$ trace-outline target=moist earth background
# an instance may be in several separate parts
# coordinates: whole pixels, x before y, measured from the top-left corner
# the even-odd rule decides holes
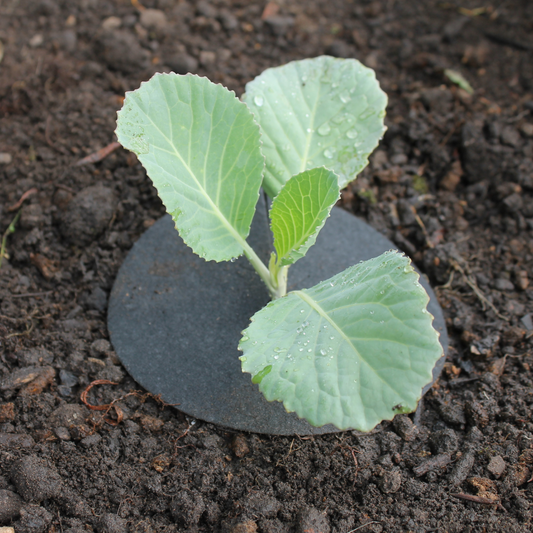
[[[263,1],[117,0],[1,0],[0,39],[4,49],[0,65],[0,230],[2,235],[22,207],[14,233],[7,233],[7,255],[0,269],[0,525],[14,526],[17,533],[69,532],[311,532],[531,532],[533,512],[532,334],[533,289],[529,286],[533,263],[533,5],[531,1],[337,0],[280,1],[276,6]],[[118,270],[133,242],[165,212],[136,157],[119,148],[97,163],[75,164],[114,141],[115,118],[124,94],[158,71],[195,72],[242,94],[245,84],[266,68],[321,54],[356,58],[374,69],[389,98],[386,134],[363,174],[342,193],[341,206],[370,223],[412,258],[434,286],[448,325],[450,348],[446,367],[415,415],[398,417],[367,434],[351,432],[302,438],[241,434],[188,418],[140,389],[124,370],[113,351],[106,326],[107,299]],[[473,95],[449,80],[447,68],[461,73],[474,89]],[[80,395],[94,380],[105,380],[88,391],[84,403]],[[113,405],[102,412],[84,405]]]

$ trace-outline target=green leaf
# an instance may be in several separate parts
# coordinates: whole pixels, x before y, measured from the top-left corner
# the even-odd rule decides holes
[[[444,74],[451,82],[457,85],[468,93],[472,95],[474,92],[474,90],[470,84],[466,79],[460,72],[450,69],[445,69]]]
[[[429,299],[407,257],[391,250],[376,258],[356,265],[310,289],[291,292],[286,297],[273,301],[253,316],[251,325],[244,331],[239,347],[243,352],[241,359],[243,371],[250,373],[268,401],[282,401],[287,411],[293,411],[316,427],[331,423],[341,429],[352,428],[367,432],[383,420],[390,420],[399,412],[410,412],[416,409],[423,387],[432,380],[432,368],[443,353],[437,333],[432,326],[432,316],[425,310]]]
[[[288,180],[274,200],[270,211],[271,227],[274,237],[274,245],[276,250],[278,266],[287,266],[304,256],[309,248],[315,243],[317,236],[324,224],[339,196],[338,178],[335,173],[322,167],[302,172]]]
[[[344,187],[367,165],[369,155],[377,145],[385,130],[383,122],[387,98],[376,80],[374,72],[354,59],[339,59],[327,56],[291,62],[283,66],[266,70],[246,86],[246,93],[242,98],[249,106],[262,130],[263,152],[266,157],[266,171],[263,186],[271,197],[275,197],[285,182],[292,176],[308,169],[324,166],[338,173],[340,189]]]
[[[191,75],[157,74],[135,91],[127,93],[123,108],[119,113],[116,133],[119,141],[124,147],[136,153],[147,171],[168,211],[172,216],[183,240],[199,255],[208,260],[229,260],[242,254],[249,231],[259,193],[264,165],[264,159],[260,151],[260,133],[248,108],[235,97],[234,93],[203,78]]]

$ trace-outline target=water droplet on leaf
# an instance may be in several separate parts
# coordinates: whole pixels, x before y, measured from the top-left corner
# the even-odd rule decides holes
[[[326,122],[319,127],[317,131],[319,135],[324,136],[328,135],[331,131],[331,128],[327,122]]]
[[[264,98],[260,95],[256,95],[254,98],[254,102],[256,106],[260,107],[262,106],[264,102]]]
[[[351,101],[351,98],[348,92],[347,91],[343,91],[339,96],[342,102],[346,104],[347,103]]]

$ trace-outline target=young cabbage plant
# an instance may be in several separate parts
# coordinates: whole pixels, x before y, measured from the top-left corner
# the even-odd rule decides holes
[[[387,101],[372,71],[355,60],[322,56],[268,69],[247,85],[242,103],[227,89],[195,75],[158,74],[128,94],[118,117],[117,137],[124,147],[135,152],[146,169],[184,242],[205,260],[229,261],[244,254],[267,286],[273,300],[253,317],[240,342],[242,368],[270,402],[276,400],[314,426],[332,423],[340,429],[370,430],[381,421],[416,409],[423,387],[432,380],[432,370],[443,351],[427,308],[428,297],[407,257],[394,250],[353,266],[311,288],[286,293],[288,270],[314,243],[342,189],[365,167],[384,130],[383,120]],[[246,241],[262,186],[272,200],[270,218],[275,247],[266,266]]]

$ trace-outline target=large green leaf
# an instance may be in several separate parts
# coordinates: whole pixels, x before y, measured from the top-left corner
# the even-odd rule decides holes
[[[323,166],[335,171],[339,176],[339,184],[342,189],[367,165],[369,155],[377,145],[385,129],[383,123],[387,98],[376,80],[374,72],[354,59],[339,59],[327,56],[291,62],[283,66],[266,70],[246,86],[246,94],[242,97],[254,114],[262,130],[263,152],[266,157],[266,172],[263,186],[271,197],[275,197],[283,185],[290,177],[307,169]]]
[[[392,251],[371,260],[356,265],[308,290],[299,290],[272,302],[253,316],[251,325],[244,331],[239,347],[243,352],[241,358],[243,371],[250,373],[267,399],[282,401],[288,412],[293,411],[316,427],[331,423],[342,429],[352,428],[367,432],[382,420],[391,420],[396,413],[415,411],[423,387],[432,380],[432,368],[443,352],[426,306],[429,299],[407,257]]]
[[[277,262],[279,266],[289,265],[305,255],[308,249],[315,243],[317,235],[324,224],[339,196],[338,178],[335,173],[322,167],[302,172],[292,177],[283,187],[274,200],[270,211],[271,227],[274,237],[274,244],[277,255]]]
[[[183,240],[199,255],[208,260],[229,260],[243,253],[244,240],[248,235],[261,185],[264,162],[260,149],[260,135],[249,109],[228,90],[207,80],[193,75],[157,74],[135,91],[127,93],[123,108],[118,114],[117,138],[122,145],[135,153],[147,171],[168,211],[172,216]]]

